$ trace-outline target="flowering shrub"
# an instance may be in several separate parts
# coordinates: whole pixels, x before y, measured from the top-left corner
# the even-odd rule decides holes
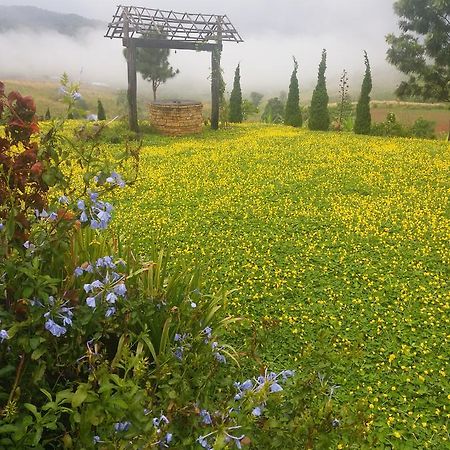
[[[17,94],[6,96],[0,83],[0,111],[9,110],[0,154],[2,165],[1,177],[0,243],[0,448],[7,448],[186,448],[279,448],[279,442],[314,443],[325,431],[327,443],[339,436],[340,419],[333,416],[331,396],[323,381],[315,394],[311,384],[295,384],[296,389],[302,387],[304,395],[295,400],[297,392],[289,396],[287,386],[296,378],[291,371],[255,373],[255,377],[245,380],[237,352],[227,344],[223,334],[237,319],[224,315],[228,292],[221,290],[212,295],[204,293],[198,270],[188,268],[169,274],[165,252],[154,252],[151,262],[144,263],[128,249],[102,232],[110,224],[114,206],[103,198],[104,192],[125,187],[126,181],[115,171],[128,154],[113,160],[102,159],[96,144],[97,132],[92,135],[84,128],[79,144],[70,143],[72,159],[70,163],[58,131],[63,124],[58,124],[39,139],[33,101]],[[306,397],[312,399],[321,420],[300,421],[307,413],[316,418]],[[74,187],[73,164],[82,168],[81,188]],[[24,152],[32,154],[18,171],[11,170]],[[49,195],[50,188],[61,195]],[[37,163],[42,170],[31,170]]]

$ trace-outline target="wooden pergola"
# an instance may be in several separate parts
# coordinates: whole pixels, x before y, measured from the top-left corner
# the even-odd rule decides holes
[[[211,52],[211,88],[212,100],[211,123],[212,129],[218,129],[219,121],[221,68],[220,61],[223,42],[244,42],[226,15],[214,15],[182,13],[171,11],[132,6],[118,6],[105,36],[112,39],[122,39],[123,46],[127,48],[129,120],[130,128],[138,132],[137,107],[137,87],[136,48],[163,48],[184,50],[207,51]]]

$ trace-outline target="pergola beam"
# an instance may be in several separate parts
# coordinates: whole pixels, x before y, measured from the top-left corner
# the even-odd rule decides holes
[[[154,48],[183,50],[206,51],[212,52],[214,50],[218,49],[222,50],[222,45],[215,43],[201,43],[186,41],[179,41],[163,39],[130,38],[129,40],[124,39],[124,45],[128,47],[131,43],[137,48]]]

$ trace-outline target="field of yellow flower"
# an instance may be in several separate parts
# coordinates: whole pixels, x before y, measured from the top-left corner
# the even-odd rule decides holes
[[[450,339],[449,246],[450,230],[449,187],[450,147],[446,142],[360,137],[348,134],[316,133],[279,126],[243,125],[193,138],[147,140],[142,151],[140,173],[137,183],[119,192],[114,200],[116,207],[115,226],[144,255],[154,242],[169,249],[173,260],[200,263],[209,286],[235,288],[229,312],[250,319],[238,333],[261,338],[260,355],[272,367],[317,371],[338,383],[337,398],[343,402],[361,400],[366,403],[371,433],[391,448],[449,448],[450,388]]]

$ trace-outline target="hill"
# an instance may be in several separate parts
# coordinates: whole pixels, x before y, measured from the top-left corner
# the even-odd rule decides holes
[[[37,32],[48,31],[52,31],[73,37],[79,34],[81,30],[88,28],[97,28],[104,25],[101,21],[93,20],[74,14],[62,14],[31,6],[6,6],[0,5],[0,33],[4,33],[8,31],[30,29]]]

